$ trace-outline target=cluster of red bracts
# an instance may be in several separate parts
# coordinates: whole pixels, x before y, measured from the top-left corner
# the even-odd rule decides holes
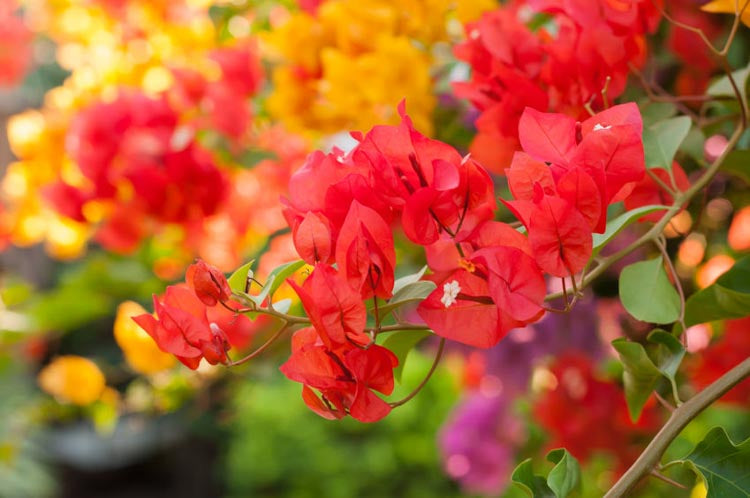
[[[313,153],[291,180],[285,213],[299,254],[316,267],[304,285],[295,287],[313,326],[297,333],[292,356],[281,370],[290,378],[305,384],[303,395],[309,407],[325,416],[339,417],[347,413],[361,420],[372,421],[388,413],[388,406],[368,390],[390,393],[393,357],[372,344],[372,338],[365,332],[367,313],[363,300],[392,297],[395,261],[393,228],[399,228],[413,242],[424,247],[432,274],[427,277],[439,286],[416,309],[420,317],[439,336],[482,348],[492,347],[510,330],[533,322],[544,316],[545,276],[571,277],[582,270],[592,254],[592,233],[605,231],[607,205],[625,199],[645,174],[641,116],[636,105],[628,104],[611,108],[581,123],[560,114],[545,114],[528,108],[521,117],[519,133],[524,152],[518,152],[506,172],[514,200],[503,202],[525,226],[527,235],[504,223],[494,221],[496,206],[492,179],[483,167],[469,157],[462,158],[452,147],[417,133],[401,106],[402,123],[397,126],[377,126],[365,135],[352,134],[359,143],[348,155],[336,150],[329,154]],[[353,357],[367,366],[354,366]],[[321,392],[322,401],[311,389]]]
[[[481,19],[466,26],[467,40],[455,47],[455,56],[471,65],[472,73],[470,81],[454,83],[455,94],[468,99],[482,113],[476,122],[478,132],[470,151],[490,169],[500,172],[518,147],[518,120],[526,106],[541,110],[553,109],[574,117],[585,116],[587,104],[599,108],[622,94],[631,68],[642,66],[646,53],[646,34],[656,30],[660,16],[654,0],[514,0],[493,11],[484,14]],[[545,20],[541,27],[531,28],[532,21]]]
[[[312,410],[329,419],[350,416],[368,423],[388,415],[392,406],[375,393],[392,394],[396,355],[373,342],[382,318],[377,315],[377,299],[389,300],[393,295],[395,265],[394,229],[400,229],[414,243],[424,247],[435,290],[418,305],[417,314],[438,336],[485,349],[494,345],[511,330],[539,320],[545,314],[546,276],[575,279],[592,256],[592,234],[605,232],[607,205],[627,199],[636,188],[646,193],[641,114],[634,104],[617,105],[580,123],[562,114],[546,114],[527,108],[520,119],[519,138],[524,150],[516,153],[506,173],[513,200],[502,201],[525,227],[525,234],[510,225],[494,220],[497,208],[492,179],[482,166],[443,143],[423,136],[414,129],[402,106],[399,126],[377,126],[365,135],[354,134],[357,145],[351,152],[313,153],[291,179],[285,211],[298,253],[315,268],[301,286],[291,282],[312,325],[293,334],[291,358],[280,368],[287,377],[303,384],[303,399]],[[208,319],[209,310],[236,308],[224,275],[200,261],[187,271],[187,287],[169,287],[163,302],[155,298],[156,318],[146,314],[135,319],[164,349],[194,369],[203,357],[210,363],[227,363],[228,331]],[[374,327],[368,327],[366,300],[373,299]]]
[[[231,347],[243,348],[248,343],[253,333],[254,327],[248,317],[234,313],[230,309],[239,309],[239,304],[231,300],[231,290],[224,275],[217,269],[200,260],[189,267],[186,276],[187,285],[168,286],[163,297],[154,296],[153,300],[155,315],[145,314],[134,317],[133,320],[151,336],[162,351],[173,354],[184,364],[192,369],[196,369],[204,358],[210,364],[227,364],[229,360],[227,354]]]

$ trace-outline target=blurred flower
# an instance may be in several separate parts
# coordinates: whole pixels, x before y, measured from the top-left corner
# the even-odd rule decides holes
[[[2,36],[0,40],[0,86],[11,86],[19,83],[30,68],[33,57],[31,42],[32,42],[32,34],[24,23],[22,18],[14,13],[18,6],[15,0],[4,0],[0,6],[0,32]]]
[[[707,139],[704,144],[704,157],[706,161],[713,162],[722,154],[723,154],[728,144],[727,138],[722,135],[713,135]]]
[[[719,13],[736,14],[738,5],[742,6],[735,0],[714,0],[709,2],[701,7],[705,12]],[[750,12],[746,9],[742,12],[741,20],[745,25],[750,26]]]
[[[508,478],[515,465],[515,453],[525,440],[523,424],[512,412],[510,400],[506,397],[486,397],[481,394],[473,394],[457,408],[442,428],[438,437],[445,472],[452,478],[458,481],[467,492],[491,495],[497,495],[509,484]]]
[[[623,391],[613,383],[597,377],[591,360],[579,354],[567,354],[557,358],[550,368],[554,380],[536,401],[533,408],[534,418],[550,435],[549,448],[564,447],[583,463],[596,451],[611,451],[616,457],[619,470],[624,471],[639,455],[649,438],[660,426],[660,418],[653,398],[646,406],[636,424],[630,421]]]
[[[79,356],[68,355],[58,357],[40,371],[38,381],[41,388],[48,393],[56,397],[59,401],[79,405],[86,405],[98,400],[102,395],[106,387],[104,375],[93,361]]]
[[[696,282],[699,288],[704,288],[714,283],[720,276],[731,268],[734,263],[734,259],[730,256],[723,254],[719,254],[709,259],[696,273]]]
[[[734,216],[730,225],[728,235],[728,242],[730,247],[735,251],[745,251],[750,249],[750,205],[739,210]]]
[[[123,351],[126,360],[133,370],[142,374],[151,375],[171,368],[176,362],[172,355],[162,352],[151,337],[133,321],[132,317],[147,313],[141,305],[132,301],[125,301],[118,306],[114,327],[114,336],[117,343]]]
[[[691,357],[688,367],[693,383],[699,388],[704,388],[716,380],[729,370],[750,356],[750,317],[725,321],[724,333],[713,343],[698,355]],[[737,404],[745,408],[750,400],[750,379],[747,379],[737,385],[720,399],[720,401]]]

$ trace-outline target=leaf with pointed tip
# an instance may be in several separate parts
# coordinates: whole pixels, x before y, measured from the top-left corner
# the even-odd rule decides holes
[[[671,169],[675,155],[681,144],[689,132],[692,124],[691,118],[685,116],[678,116],[660,121],[648,127],[643,129],[643,141],[646,164],[646,168],[654,168]]]
[[[653,212],[668,209],[668,206],[652,205],[644,206],[625,212],[608,222],[607,227],[605,232],[601,234],[593,233],[593,244],[592,257],[597,255],[611,240],[625,228],[635,222],[640,218]]]
[[[688,467],[705,483],[708,498],[733,498],[750,497],[750,437],[738,445],[733,442],[722,427],[714,427],[706,435],[685,458],[667,463],[664,468],[676,465],[683,465]]]
[[[275,292],[284,282],[290,276],[305,265],[304,260],[299,260],[283,264],[277,267],[270,272],[266,282],[261,291],[253,300],[259,305],[269,296],[272,296]]]
[[[229,285],[232,291],[245,293],[247,282],[253,276],[252,266],[255,260],[251,260],[240,267],[228,278]]]
[[[424,281],[421,280],[409,283],[402,287],[399,291],[394,293],[393,297],[385,304],[378,308],[380,315],[384,317],[389,313],[394,310],[409,303],[412,303],[424,300],[431,293],[436,289],[436,283],[429,281]]]
[[[273,303],[274,309],[280,313],[285,314],[289,311],[292,303],[292,299],[286,298]]]
[[[671,284],[663,267],[662,257],[635,263],[627,266],[622,270],[619,281],[619,293],[621,301],[626,310],[634,317],[639,320],[652,323],[666,324],[675,322],[680,316],[681,303],[679,294]]]
[[[685,349],[680,340],[670,333],[660,329],[656,329],[649,334],[648,339],[654,346],[649,348],[648,353],[654,364],[661,374],[669,380],[676,400],[679,399],[678,394],[678,390],[675,377],[685,355]]]
[[[568,451],[563,448],[558,448],[550,451],[546,456],[547,460],[555,464],[554,468],[549,473],[547,479],[547,484],[557,498],[565,498],[572,492],[580,488],[581,482],[581,470],[578,462]]]
[[[395,354],[398,359],[398,364],[393,370],[394,379],[400,384],[405,362],[411,350],[420,342],[428,336],[433,335],[431,331],[413,330],[404,330],[391,333],[383,343],[382,346],[388,349]]]
[[[425,273],[428,267],[425,264],[418,272],[401,277],[395,280],[394,285],[392,291],[395,295],[397,293],[407,285],[420,281],[422,277]]]
[[[511,476],[512,482],[526,493],[530,498],[556,498],[556,496],[543,477],[534,474],[532,466],[531,459],[529,458],[520,463],[514,470]]]
[[[623,377],[626,401],[631,419],[637,422],[645,404],[651,395],[657,382],[661,376],[661,373],[650,358],[643,346],[639,343],[629,341],[623,338],[613,340],[612,345],[618,353],[623,364],[624,370]]]

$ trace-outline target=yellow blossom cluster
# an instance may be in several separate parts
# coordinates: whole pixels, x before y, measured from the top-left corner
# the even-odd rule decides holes
[[[458,2],[449,0],[329,0],[321,3],[315,13],[300,11],[284,16],[264,39],[270,54],[278,63],[272,74],[273,90],[266,103],[271,114],[295,131],[313,131],[317,133],[333,133],[349,129],[365,130],[378,123],[394,123],[398,121],[396,105],[406,98],[409,112],[417,128],[427,133],[431,132],[431,114],[435,104],[433,85],[437,46],[461,34],[461,23],[475,19],[483,12],[494,7],[496,2],[489,0],[471,0]]]

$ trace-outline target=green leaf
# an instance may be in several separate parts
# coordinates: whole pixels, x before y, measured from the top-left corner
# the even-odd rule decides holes
[[[383,343],[382,346],[388,349],[396,355],[399,361],[398,365],[393,372],[395,380],[400,383],[405,362],[410,351],[421,341],[432,334],[430,331],[412,330],[391,332]]]
[[[399,278],[395,280],[394,285],[392,291],[395,295],[397,293],[407,285],[416,282],[420,280],[427,270],[427,266],[425,264],[418,272],[408,275]]]
[[[512,482],[526,493],[530,498],[555,498],[555,494],[549,486],[544,478],[533,473],[531,459],[526,459],[516,467],[511,476]]]
[[[718,320],[732,318],[740,318],[750,315],[750,255],[739,260],[725,273],[719,277],[715,283],[691,296],[686,300],[685,320],[686,326]]]
[[[639,320],[652,323],[665,324],[672,323],[679,318],[681,305],[680,296],[670,282],[663,267],[662,257],[635,263],[624,268],[621,273],[619,281],[619,295],[625,309],[634,317]]]
[[[253,299],[259,307],[268,296],[272,296],[275,292],[284,282],[291,275],[305,265],[304,260],[298,260],[281,265],[272,270],[269,275],[266,282],[261,291],[257,296],[253,296]]]
[[[641,114],[644,125],[649,126],[657,122],[673,117],[678,112],[676,105],[670,102],[655,102],[646,100],[639,103],[639,107],[641,110]]]
[[[679,400],[678,390],[675,377],[682,361],[685,355],[685,349],[682,343],[673,335],[661,329],[656,329],[648,335],[648,341],[655,346],[648,349],[648,353],[654,364],[664,377],[666,377],[670,382],[675,400]]]
[[[623,213],[607,223],[606,231],[602,234],[593,233],[593,246],[592,257],[594,257],[618,234],[625,228],[636,221],[641,217],[656,211],[669,209],[667,206],[655,205],[647,205]]]
[[[237,269],[228,279],[228,282],[231,289],[236,292],[245,292],[247,283],[248,280],[253,277],[253,272],[251,268],[255,260],[251,260]]]
[[[277,154],[272,151],[254,148],[252,148],[244,151],[233,159],[236,165],[244,169],[250,169],[255,167],[261,162],[265,160],[277,160],[278,158]]]
[[[691,119],[686,116],[680,116],[660,121],[643,129],[643,138],[646,166],[648,168],[660,168],[670,170],[676,153],[680,145],[687,135],[690,130],[692,123]]]
[[[750,438],[737,445],[732,442],[723,427],[714,427],[708,433],[685,458],[668,463],[665,467],[676,465],[684,465],[690,468],[698,476],[702,479],[707,489],[707,498],[731,498],[750,497]]]
[[[578,462],[568,451],[563,448],[550,450],[546,457],[548,461],[556,464],[547,477],[547,484],[557,498],[565,498],[572,492],[580,488],[581,480],[581,470]]]
[[[612,345],[618,353],[623,364],[624,370],[623,377],[626,401],[631,419],[637,421],[647,400],[651,395],[657,382],[661,376],[661,372],[657,368],[649,357],[644,348],[640,343],[628,341],[627,339],[621,338],[613,341]]]
[[[750,184],[750,150],[732,150],[726,157],[720,169],[739,178]]]
[[[713,96],[725,96],[736,97],[734,89],[730,81],[728,76],[723,76],[709,86],[707,93]],[[747,101],[747,88],[748,78],[750,75],[750,65],[746,67],[732,72],[733,79],[737,84],[743,100]]]
[[[280,313],[285,314],[288,312],[292,304],[292,300],[288,298],[277,301],[273,305],[274,309]]]
[[[421,281],[421,280],[407,284],[398,291],[393,296],[386,304],[379,307],[379,312],[381,316],[385,316],[392,311],[409,303],[421,301],[436,289],[436,283],[429,281]]]

